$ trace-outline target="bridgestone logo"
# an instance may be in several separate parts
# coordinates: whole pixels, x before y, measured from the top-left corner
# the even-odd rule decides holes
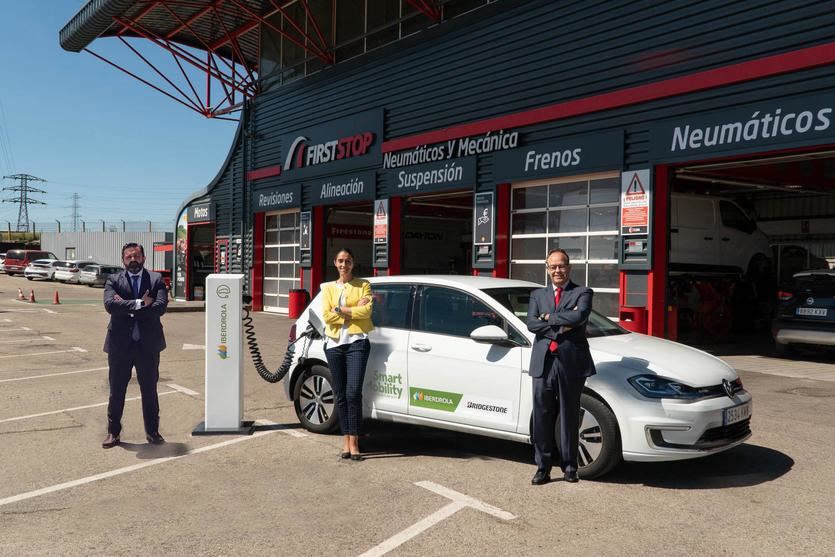
[[[471,409],[507,414],[508,410],[506,407],[497,406],[478,403],[470,401],[467,404],[467,408]]]

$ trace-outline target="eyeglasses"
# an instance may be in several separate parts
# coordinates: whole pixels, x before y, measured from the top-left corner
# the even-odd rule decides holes
[[[571,266],[567,264],[563,265],[547,265],[545,266],[547,270],[551,271],[562,270],[566,270]]]

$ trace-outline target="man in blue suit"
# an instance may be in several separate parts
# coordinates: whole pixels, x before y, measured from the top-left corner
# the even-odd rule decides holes
[[[533,387],[533,430],[532,434],[537,470],[531,482],[534,486],[549,483],[551,469],[554,461],[555,425],[558,409],[560,417],[560,452],[557,462],[563,470],[565,481],[577,483],[580,401],[586,378],[596,373],[585,332],[585,327],[592,308],[593,291],[570,281],[570,260],[565,250],[555,249],[550,251],[546,260],[546,268],[551,284],[532,293],[528,309],[527,328],[536,335],[531,354],[530,371]]]
[[[144,269],[145,256],[143,247],[135,243],[129,243],[122,247],[122,259],[126,270],[112,275],[106,281],[104,293],[104,307],[111,316],[103,349],[108,355],[110,393],[108,407],[108,434],[102,444],[102,448],[112,448],[120,443],[121,421],[126,391],[134,366],[140,387],[146,440],[153,444],[165,443],[159,432],[159,406],[157,388],[159,373],[160,352],[165,349],[166,345],[160,318],[165,313],[168,302],[168,293],[161,275]]]

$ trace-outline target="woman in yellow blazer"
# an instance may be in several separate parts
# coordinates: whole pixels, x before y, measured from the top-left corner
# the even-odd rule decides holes
[[[352,274],[354,259],[353,253],[346,247],[337,252],[334,263],[339,275],[338,280],[323,285],[323,313],[326,326],[325,351],[333,382],[336,406],[344,439],[341,458],[362,461],[358,443],[362,422],[362,391],[366,367],[370,352],[368,334],[373,328],[371,317],[373,306],[370,283],[363,279],[354,278]]]

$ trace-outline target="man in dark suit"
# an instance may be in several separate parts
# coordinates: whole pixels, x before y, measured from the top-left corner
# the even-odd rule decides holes
[[[160,353],[166,346],[160,317],[165,313],[168,302],[167,290],[160,274],[144,269],[145,256],[143,247],[135,243],[128,243],[122,249],[122,260],[126,271],[111,275],[106,282],[104,293],[104,307],[111,316],[103,349],[108,355],[110,393],[108,407],[108,434],[102,444],[102,448],[110,448],[120,443],[121,422],[126,391],[134,366],[141,393],[143,416],[147,442],[154,444],[165,443],[159,432],[159,407],[157,389],[159,370]]]
[[[530,370],[533,386],[533,440],[537,470],[532,480],[532,485],[541,485],[550,481],[550,472],[554,461],[555,423],[558,409],[560,417],[560,451],[558,463],[564,472],[564,480],[577,483],[580,400],[586,378],[596,373],[585,334],[585,326],[592,308],[593,291],[570,281],[570,258],[564,250],[556,249],[550,251],[546,260],[546,268],[551,284],[531,294],[527,319],[527,328],[536,335],[531,354]]]

